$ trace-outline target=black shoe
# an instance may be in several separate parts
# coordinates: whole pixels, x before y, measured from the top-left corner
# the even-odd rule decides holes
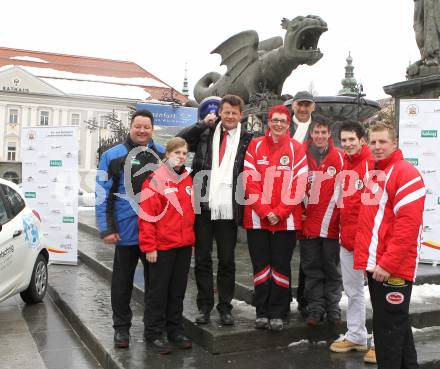
[[[208,324],[210,320],[210,313],[208,312],[199,311],[199,312],[195,319],[195,323],[198,324]]]
[[[224,313],[220,313],[220,320],[223,325],[234,325],[234,319],[229,311]]]
[[[128,330],[116,330],[114,334],[114,346],[117,348],[128,348],[129,346],[130,337],[129,332]]]
[[[149,347],[151,347],[154,352],[163,355],[168,354],[172,352],[172,348],[171,347],[164,339],[160,338],[147,338],[147,343]]]
[[[308,326],[313,327],[317,326],[323,319],[323,315],[321,313],[311,311],[313,312],[310,312],[307,318],[306,323]]]
[[[337,325],[341,324],[341,315],[339,311],[331,311],[327,312],[327,322],[332,325]]]
[[[192,341],[183,335],[181,334],[178,335],[173,337],[169,337],[168,340],[171,344],[179,348],[184,350],[187,349],[191,349],[192,347]]]

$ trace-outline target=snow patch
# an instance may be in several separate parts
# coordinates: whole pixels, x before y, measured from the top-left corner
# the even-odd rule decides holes
[[[128,86],[97,82],[80,81],[46,78],[41,78],[43,81],[67,94],[74,95],[97,96],[105,97],[124,98],[143,101],[147,100],[150,94],[141,87],[137,86]]]
[[[13,56],[15,57],[11,57],[8,59],[15,60],[27,61],[43,63],[48,63],[48,61],[39,58],[27,56]]]
[[[419,329],[420,328],[411,327],[413,333],[422,333],[433,332],[440,331],[440,326],[434,326],[430,327],[426,327]]]
[[[426,303],[428,304],[433,302],[431,301],[427,301],[427,299],[432,298],[438,299],[440,295],[440,285],[434,284],[426,284],[428,283],[421,285],[413,285],[411,299],[411,303]]]
[[[302,340],[294,342],[289,343],[287,347],[289,348],[290,347],[294,347],[304,345],[308,345],[309,343],[309,341],[305,339],[302,339]]]
[[[87,81],[102,82],[136,86],[145,86],[169,88],[169,86],[153,78],[141,77],[131,78],[115,77],[99,75],[75,73],[71,72],[57,70],[50,68],[42,68],[18,65],[7,65],[0,67],[0,71],[2,71],[17,66],[36,76],[41,77],[65,79],[72,80]]]

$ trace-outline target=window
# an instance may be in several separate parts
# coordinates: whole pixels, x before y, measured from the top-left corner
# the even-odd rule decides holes
[[[2,198],[0,196],[0,224],[3,225],[9,221],[10,220],[8,216],[6,208]]]
[[[9,124],[17,124],[18,122],[18,109],[10,109],[9,112]]]
[[[15,161],[16,159],[16,143],[14,142],[8,142],[7,145],[7,160],[10,161]]]
[[[79,126],[80,122],[80,114],[78,113],[72,113],[71,116],[71,125],[75,126]]]
[[[49,112],[47,111],[41,111],[40,114],[40,125],[44,126],[48,126],[49,124]]]
[[[10,187],[6,185],[1,185],[2,189],[4,193],[8,199],[11,205],[14,216],[20,213],[25,207],[25,203],[22,197],[15,190]]]

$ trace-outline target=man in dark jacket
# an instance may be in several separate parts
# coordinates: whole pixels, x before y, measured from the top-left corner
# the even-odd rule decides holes
[[[211,311],[214,305],[214,295],[212,261],[212,249],[214,236],[217,244],[217,254],[219,261],[217,276],[217,287],[219,298],[217,307],[223,325],[234,325],[234,320],[231,314],[232,307],[231,302],[234,294],[235,278],[235,260],[234,252],[237,239],[237,225],[241,224],[243,208],[236,200],[236,192],[243,193],[242,182],[238,178],[243,169],[244,157],[248,144],[252,138],[251,134],[242,129],[240,122],[243,115],[243,102],[240,97],[233,95],[225,95],[220,102],[218,114],[221,122],[216,121],[214,113],[208,114],[205,119],[179,132],[177,136],[184,138],[189,144],[190,151],[195,152],[192,168],[196,209],[195,230],[196,237],[195,252],[195,273],[198,290],[197,303],[199,314],[196,318],[196,323],[205,324],[209,322]]]
[[[145,289],[148,285],[148,271],[146,259],[141,256],[138,245],[138,199],[142,184],[147,177],[157,166],[165,151],[163,147],[153,142],[152,137],[154,120],[152,113],[146,110],[141,110],[132,115],[129,135],[126,141],[111,148],[104,152],[99,163],[96,184],[96,218],[101,237],[106,244],[115,245],[115,249],[111,288],[111,300],[113,313],[114,341],[116,348],[127,348],[129,344],[129,330],[131,326],[132,313],[130,306],[134,274],[140,257],[144,266]],[[142,173],[138,174],[141,169],[146,170]]]

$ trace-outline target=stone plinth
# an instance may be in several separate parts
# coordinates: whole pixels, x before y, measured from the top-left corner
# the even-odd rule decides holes
[[[384,91],[395,99],[395,103],[396,123],[398,124],[400,113],[400,99],[437,99],[440,95],[440,74],[427,76],[416,78],[388,85],[383,87]]]

